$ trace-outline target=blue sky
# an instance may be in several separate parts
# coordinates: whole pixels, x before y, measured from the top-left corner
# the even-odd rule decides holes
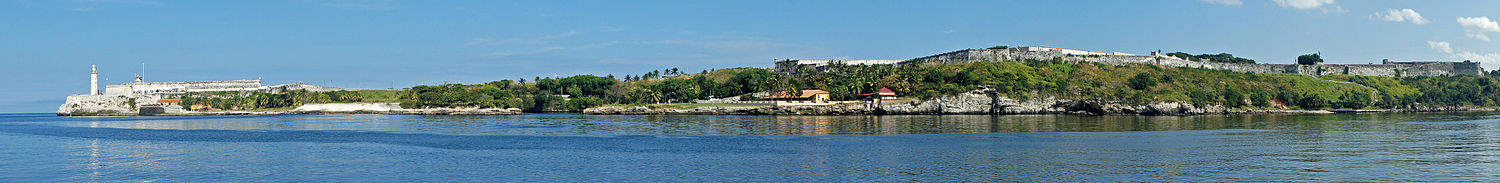
[[[773,58],[836,59],[908,59],[956,50],[1001,45],[1043,45],[1085,50],[1116,51],[1143,54],[1156,50],[1208,53],[1228,52],[1264,63],[1291,63],[1297,55],[1321,50],[1329,63],[1372,63],[1384,58],[1399,60],[1476,60],[1488,69],[1500,68],[1500,47],[1491,37],[1499,40],[1500,1],[1183,0],[1175,1],[611,1],[418,1],[384,0],[192,1],[122,0],[49,1],[13,0],[0,3],[0,82],[0,112],[54,112],[67,94],[83,94],[88,90],[88,65],[99,64],[102,84],[121,84],[139,73],[144,62],[148,81],[184,81],[264,78],[266,85],[299,82],[350,88],[385,88],[448,82],[477,83],[495,80],[585,74],[621,76],[674,67],[694,72],[708,68],[769,67]]]

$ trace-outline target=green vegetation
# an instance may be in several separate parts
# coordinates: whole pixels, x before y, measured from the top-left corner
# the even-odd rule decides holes
[[[192,93],[176,96],[182,100],[183,107],[187,108],[194,104],[206,105],[218,109],[235,109],[246,110],[296,107],[304,104],[317,103],[371,102],[395,102],[398,91],[394,90],[371,90],[349,91],[313,92],[302,90],[293,90],[277,94],[257,92],[246,93],[236,92],[212,92]]]
[[[1256,63],[1255,60],[1246,58],[1236,57],[1231,54],[1227,53],[1211,54],[1206,54],[1192,55],[1187,53],[1179,52],[1172,53],[1167,53],[1166,55],[1192,60],[1199,61],[1221,62],[1234,63]]]
[[[1297,63],[1303,65],[1313,65],[1323,63],[1323,61],[1317,53],[1313,53],[1315,54],[1307,54],[1301,55],[1297,57]]]
[[[986,49],[1006,49],[1010,48],[1007,46],[1001,45],[999,46],[994,46]]]
[[[1148,73],[1140,73],[1130,79],[1128,85],[1132,88],[1138,90],[1144,90],[1156,85],[1158,81]]]
[[[685,109],[691,109],[701,107],[762,107],[769,106],[769,104],[762,105],[750,104],[741,104],[719,103],[665,103],[661,104],[634,104],[636,105],[628,104],[607,104],[604,106],[646,106],[658,108]]]
[[[627,75],[622,79],[585,75],[557,78],[531,78],[531,82],[506,80],[477,84],[422,85],[400,90],[379,90],[324,92],[290,91],[278,94],[258,93],[198,93],[182,96],[184,105],[204,104],[223,109],[256,109],[293,107],[309,103],[354,102],[400,102],[405,108],[448,107],[518,108],[528,111],[574,111],[604,105],[657,106],[675,108],[688,108],[704,106],[735,106],[727,104],[690,104],[694,100],[737,96],[750,93],[818,89],[829,91],[833,100],[856,100],[859,94],[873,92],[883,87],[891,88],[905,99],[925,99],[971,91],[982,86],[990,86],[1004,96],[1013,98],[1056,97],[1066,99],[1106,100],[1134,104],[1161,102],[1180,102],[1204,105],[1221,105],[1232,108],[1349,109],[1406,107],[1416,104],[1431,106],[1500,106],[1499,73],[1483,76],[1425,77],[1405,78],[1334,75],[1317,78],[1294,74],[1266,74],[1190,68],[1167,68],[1150,65],[1109,65],[1055,60],[987,61],[947,64],[857,65],[832,64],[819,69],[807,68],[792,75],[777,74],[763,68],[742,68],[722,69],[686,74],[676,69],[654,70],[637,76]],[[1324,79],[1358,84],[1331,82]],[[1371,87],[1379,94],[1372,95]]]

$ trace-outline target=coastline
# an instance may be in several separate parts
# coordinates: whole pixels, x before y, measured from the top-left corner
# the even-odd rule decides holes
[[[521,109],[513,108],[502,109],[494,108],[438,108],[406,109],[402,108],[396,103],[324,103],[322,104],[308,104],[289,110],[267,111],[187,111],[167,113],[156,113],[146,114],[138,112],[119,112],[115,111],[103,112],[70,112],[61,111],[55,114],[59,116],[222,116],[245,115],[273,115],[296,114],[312,114],[317,115],[326,114],[330,115],[343,114],[371,114],[394,115],[513,115],[524,114]]]
[[[968,92],[923,100],[881,102],[831,103],[814,106],[805,105],[787,106],[743,107],[699,107],[686,109],[640,106],[604,106],[585,109],[581,113],[596,115],[699,115],[703,114],[716,115],[963,115],[1052,114],[1104,115],[1189,116],[1193,115],[1282,113],[1297,114],[1370,113],[1377,112],[1439,112],[1462,111],[1496,111],[1500,109],[1481,107],[1447,106],[1442,107],[1410,106],[1406,109],[1334,109],[1326,110],[1230,109],[1220,105],[1209,105],[1201,106],[1177,102],[1161,102],[1146,104],[1129,104],[1098,99],[1075,100],[1069,99],[1060,99],[1055,97],[1018,99],[1003,96],[993,88],[984,87]]]
[[[867,108],[848,106],[799,106],[777,107],[773,106],[763,107],[700,107],[688,109],[680,109],[639,106],[622,107],[618,106],[588,108],[584,111],[568,112],[590,115],[784,115],[791,116],[806,115],[810,116],[825,115],[841,115],[850,116],[857,115],[870,116],[893,115],[1006,115],[1053,114],[1091,116],[1105,115],[1124,116],[1136,115],[1143,116],[1186,116],[1252,114],[1335,114],[1358,113],[1428,113],[1451,112],[1491,112],[1500,111],[1500,108],[1466,107],[1434,107],[1422,109],[1365,109],[1353,110],[1349,109],[1329,110],[1273,110],[1257,109],[1227,110],[1220,112],[1164,115],[1166,114],[1118,113],[1096,114],[1080,111],[1069,111],[1026,113],[888,113]],[[516,109],[464,109],[436,108],[434,109],[411,109],[380,111],[372,110],[334,111],[287,110],[283,111],[222,111],[143,115],[126,113],[74,114],[57,113],[57,116],[76,116],[115,117],[138,116],[233,116],[256,115],[339,115],[362,114],[385,115],[512,115],[529,114]]]
[[[590,115],[794,115],[864,115],[869,116],[892,115],[1016,115],[1039,114],[1053,114],[1095,116],[1105,115],[1120,116],[1191,116],[1214,115],[1255,114],[1335,114],[1358,113],[1427,113],[1450,112],[1489,112],[1500,111],[1500,108],[1449,107],[1425,109],[1366,109],[1352,110],[1348,109],[1330,110],[1274,110],[1256,109],[1228,110],[1217,112],[1180,114],[1142,113],[1091,113],[1084,111],[1067,111],[1024,113],[885,113],[879,111],[845,107],[808,107],[804,106],[786,107],[703,107],[688,109],[657,108],[644,106],[618,107],[607,107],[591,108],[580,113]]]

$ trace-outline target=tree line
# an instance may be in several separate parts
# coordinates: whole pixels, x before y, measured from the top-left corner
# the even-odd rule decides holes
[[[558,78],[541,78],[496,81],[478,84],[421,85],[394,91],[330,92],[289,91],[279,94],[194,94],[183,97],[184,104],[205,103],[218,108],[240,107],[261,108],[291,107],[311,103],[350,102],[399,102],[405,108],[448,107],[518,108],[530,111],[575,111],[607,104],[636,105],[662,103],[688,103],[698,100],[739,96],[752,93],[817,89],[829,91],[833,100],[856,100],[863,93],[872,93],[881,88],[888,88],[907,98],[930,98],[957,94],[988,86],[1004,96],[1012,98],[1053,97],[1067,99],[1115,101],[1136,104],[1160,102],[1179,102],[1203,105],[1221,105],[1232,108],[1287,108],[1291,109],[1372,108],[1396,108],[1416,105],[1437,106],[1500,106],[1500,86],[1495,86],[1500,73],[1478,76],[1392,77],[1331,75],[1321,79],[1347,81],[1375,88],[1379,93],[1361,86],[1323,81],[1318,78],[1294,74],[1238,72],[1208,69],[1161,67],[1150,65],[1110,65],[1053,60],[987,61],[947,64],[854,65],[832,64],[817,68],[806,67],[794,74],[776,73],[764,68],[740,68],[705,70],[695,74],[683,73],[674,69],[657,70],[621,78],[580,75]]]

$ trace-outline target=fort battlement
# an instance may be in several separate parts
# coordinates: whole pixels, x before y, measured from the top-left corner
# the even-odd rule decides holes
[[[264,86],[260,79],[251,80],[247,79],[235,80],[208,81],[164,82],[145,82],[143,76],[137,76],[134,82],[115,85],[107,85],[102,92],[97,89],[97,67],[92,67],[90,74],[90,91],[85,95],[70,95],[59,108],[57,115],[149,115],[185,113],[182,106],[177,103],[182,101],[175,98],[184,94],[204,92],[237,92],[242,95],[247,95],[254,92],[273,93],[281,93],[294,90],[303,90],[316,92],[339,91],[348,90],[339,88],[318,86],[300,83],[269,86]]]
[[[144,95],[173,94],[181,94],[191,92],[239,91],[256,91],[262,89],[261,80],[226,80],[224,81],[202,81],[180,82],[138,82],[115,85],[107,85],[104,93],[107,95]]]
[[[947,64],[980,61],[1010,61],[1031,59],[1036,60],[1047,60],[1058,59],[1070,61],[1115,65],[1134,64],[1149,64],[1163,66],[1226,70],[1240,72],[1265,73],[1290,73],[1314,76],[1336,74],[1399,77],[1477,75],[1484,74],[1478,62],[1396,62],[1384,61],[1380,64],[1319,64],[1315,65],[1234,63],[1190,60],[1155,53],[1145,56],[1122,54],[1092,54],[1082,55],[1069,53],[1062,50],[1035,50],[1023,48],[991,49],[967,49],[918,58],[902,62],[902,64],[927,64],[932,63]]]

